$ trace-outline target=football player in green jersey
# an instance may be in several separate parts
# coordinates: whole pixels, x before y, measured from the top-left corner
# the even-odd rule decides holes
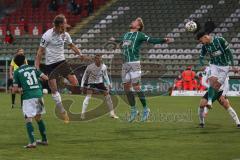
[[[14,61],[19,68],[14,71],[13,83],[14,89],[13,87],[14,92],[15,92],[19,91],[19,87],[21,87],[23,92],[22,96],[23,100],[23,107],[22,105],[23,113],[25,118],[27,131],[30,142],[29,144],[24,147],[26,148],[35,148],[37,143],[38,144],[47,145],[48,143],[46,135],[46,131],[44,123],[42,119],[41,120],[41,115],[46,112],[45,111],[43,104],[43,98],[42,87],[40,82],[40,78],[44,80],[48,80],[48,77],[34,67],[29,65],[25,64],[25,56],[21,54],[22,55],[17,55],[14,59]],[[34,137],[32,121],[34,117],[36,121],[37,122],[42,139],[43,140],[39,140],[35,141]]]
[[[170,38],[153,38],[148,36],[144,33],[142,32],[144,28],[144,24],[142,18],[138,17],[140,18],[135,19],[130,25],[130,31],[126,33],[122,36],[118,42],[121,42],[122,46],[123,66],[122,64],[122,79],[124,87],[124,90],[126,94],[128,101],[131,107],[131,113],[130,117],[129,122],[131,122],[135,120],[138,113],[138,111],[136,107],[135,100],[134,92],[130,90],[132,86],[134,90],[138,96],[142,104],[143,108],[143,112],[141,121],[143,121],[143,122],[147,120],[150,112],[150,110],[147,105],[146,100],[144,93],[141,89],[141,71],[140,58],[141,60],[140,53],[140,49],[143,42],[146,42],[154,44],[159,44],[172,42]],[[115,39],[110,39],[113,40]]]
[[[223,37],[213,36],[212,36],[205,32],[199,32],[197,35],[197,40],[199,40],[199,42],[203,44],[201,51],[200,58],[200,65],[204,66],[204,56],[209,55],[210,57],[210,75],[208,80],[209,80],[210,87],[208,89],[208,107],[210,107],[211,109],[212,104],[212,100],[215,94],[219,92],[220,87],[224,84],[225,80],[227,77],[231,66],[234,66],[233,57],[231,50],[228,43]],[[237,70],[233,67],[233,70],[235,71]]]

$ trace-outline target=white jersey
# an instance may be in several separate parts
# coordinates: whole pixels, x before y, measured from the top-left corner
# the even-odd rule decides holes
[[[56,33],[53,29],[54,28],[47,30],[43,35],[40,44],[41,47],[45,48],[45,64],[48,65],[59,62],[65,60],[64,51],[64,43],[71,44],[72,42],[72,40],[69,34],[69,33],[66,32],[61,34]]]
[[[94,64],[96,63],[91,63],[93,64],[88,65],[86,69],[82,78],[81,85],[81,87],[83,87],[86,80],[87,80],[86,84],[93,84],[104,83],[104,80],[108,86],[109,84],[110,86],[110,82],[107,71],[107,66],[104,64],[103,64],[100,66],[99,67]]]
[[[208,79],[210,75],[210,71],[211,73],[210,68],[211,67],[206,67],[205,71],[204,71],[202,80],[202,84],[207,88],[209,87]],[[225,80],[224,84],[220,87],[220,91],[223,91],[223,94],[221,94],[225,96],[229,90],[229,76],[227,76],[227,78]]]

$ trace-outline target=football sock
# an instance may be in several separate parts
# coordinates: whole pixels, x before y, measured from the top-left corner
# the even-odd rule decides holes
[[[240,124],[238,116],[235,111],[232,107],[229,107],[227,110],[232,118],[235,122],[236,124]]]
[[[30,142],[30,143],[34,143],[35,142],[34,137],[34,129],[32,123],[33,122],[27,122],[26,125],[28,135]]]
[[[135,103],[135,97],[133,92],[131,91],[126,91],[126,95],[130,106],[132,107],[136,107],[135,106],[136,101]]]
[[[61,99],[61,94],[60,96],[59,92],[54,93],[56,94],[52,94],[52,98],[53,98],[55,102],[57,107],[60,111],[62,113],[66,112],[66,111],[63,106]]]
[[[113,104],[111,98],[112,97],[108,94],[109,95],[105,96],[106,101],[111,115],[114,114]]]
[[[87,109],[89,102],[89,101],[91,97],[91,95],[87,95],[84,100],[83,102],[82,109],[82,113],[85,113]]]
[[[143,91],[139,91],[138,93],[137,91],[137,94],[142,104],[143,108],[146,108],[147,107],[145,95]]]
[[[198,109],[199,118],[200,124],[204,124],[205,122],[204,117],[203,113],[204,115],[204,108],[200,107]]]
[[[11,94],[12,100],[12,104],[15,104],[15,100],[16,94]]]
[[[39,120],[41,121],[37,121],[38,126],[40,134],[41,134],[42,140],[43,141],[47,141],[46,132],[45,125],[43,121],[44,120]]]

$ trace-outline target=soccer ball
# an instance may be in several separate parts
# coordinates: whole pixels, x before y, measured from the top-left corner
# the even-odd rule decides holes
[[[48,94],[48,90],[47,89],[43,89],[43,94]]]
[[[192,32],[196,31],[197,27],[197,25],[194,21],[190,21],[185,24],[185,28],[188,32]]]

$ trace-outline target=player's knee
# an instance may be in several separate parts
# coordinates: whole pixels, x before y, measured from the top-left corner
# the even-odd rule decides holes
[[[78,85],[78,81],[75,75],[69,75],[68,78],[69,82],[70,80],[71,85],[76,86]]]
[[[25,121],[26,123],[31,122],[32,122],[32,117],[29,117],[25,116]]]
[[[124,90],[126,91],[130,91],[131,86],[130,83],[125,83],[124,86]]]
[[[38,123],[41,119],[41,115],[36,115],[35,118],[35,119]]]
[[[57,104],[62,102],[61,98],[61,94],[60,96],[59,92],[55,92],[55,95],[53,92],[52,97],[53,99]]]

